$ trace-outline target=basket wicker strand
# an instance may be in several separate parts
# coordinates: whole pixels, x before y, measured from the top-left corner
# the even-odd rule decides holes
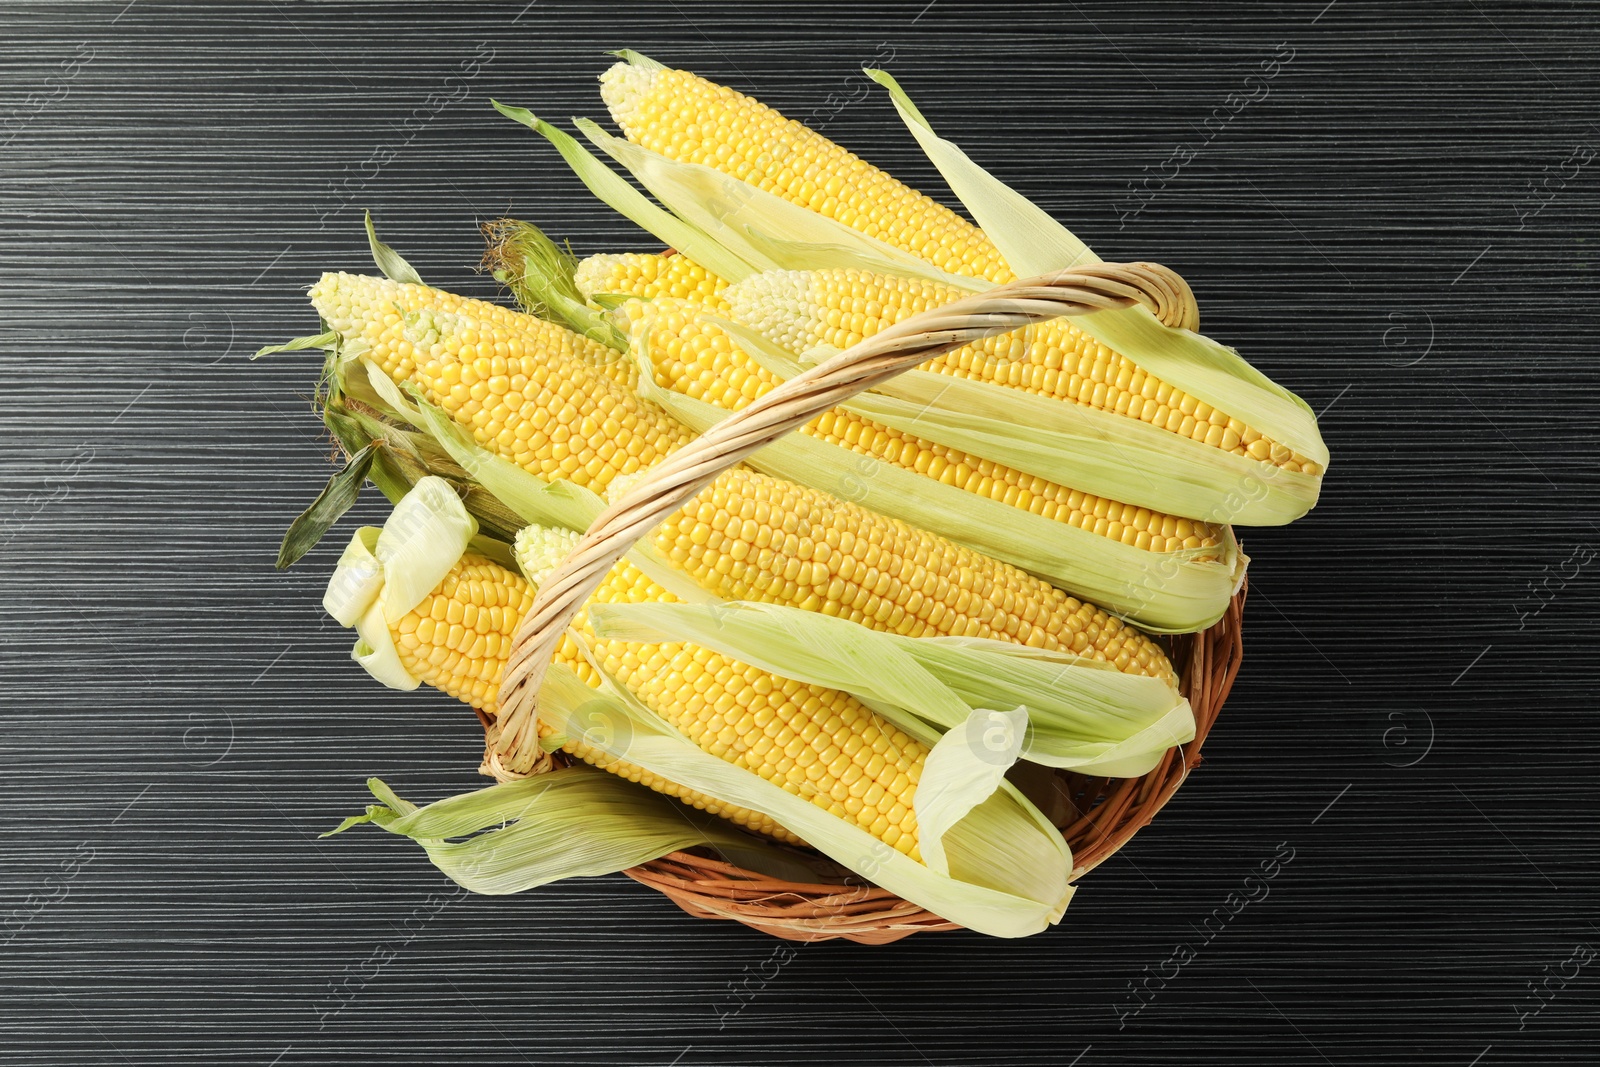
[[[1059,316],[1142,305],[1171,327],[1196,329],[1199,317],[1192,292],[1182,278],[1160,265],[1100,263],[1015,282],[908,318],[780,385],[719,423],[666,458],[598,517],[564,561],[544,582],[515,636],[498,695],[499,717],[486,723],[485,771],[503,782],[548,770],[553,758],[538,745],[537,692],[561,636],[616,562],[641,538],[723,472],[759,449],[857,394],[955,348]],[[800,884],[764,876],[688,852],[677,852],[625,872],[631,877],[664,893],[694,916],[735,920],[782,938],[807,941],[841,938],[864,943],[886,943],[919,931],[956,929],[956,925],[875,886],[844,876],[838,884]],[[1059,773],[1057,778],[1075,814],[1062,830],[1075,857],[1075,878],[1106,859],[1154,816],[1199,759],[1199,748],[1232,683],[1241,659],[1242,588],[1221,620],[1207,631],[1175,640],[1173,652],[1196,720],[1195,740],[1166,754],[1156,769],[1140,778],[1109,780]]]

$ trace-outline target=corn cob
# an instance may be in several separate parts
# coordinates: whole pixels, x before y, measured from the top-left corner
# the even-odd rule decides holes
[[[873,627],[915,635],[982,636],[1071,652],[1170,680],[1171,667],[1155,642],[1092,605],[1086,605],[1027,573],[927,532],[810,489],[741,469],[727,471],[657,530],[656,548],[712,592],[837,613]],[[566,477],[602,492],[614,477],[639,471],[688,439],[689,431],[629,394],[587,362],[562,358],[571,335],[554,324],[539,323],[555,339],[548,359],[536,348],[491,357],[478,354],[487,328],[466,315],[433,310],[476,304],[413,285],[329,274],[311,294],[328,325],[367,343],[366,357],[393,375],[407,372],[488,450],[544,478]],[[528,379],[509,393],[485,387],[473,364],[507,360],[500,383]],[[407,315],[430,322],[426,352],[400,332]],[[492,322],[510,333],[529,317],[483,304],[501,316]],[[535,399],[533,382],[557,382]],[[470,344],[472,365],[461,361]]]
[[[912,800],[926,749],[845,694],[776,677],[695,645],[645,644],[596,640],[584,614],[573,627],[586,636],[600,666],[706,751],[755,773],[849,821],[916,859],[916,836]],[[418,678],[492,716],[497,715],[496,694],[517,625],[532,605],[533,587],[521,576],[487,559],[467,554],[424,602],[390,627],[402,665]],[[762,834],[795,844],[799,839],[765,815],[721,803],[652,774],[585,743],[581,737],[566,740],[561,748],[572,756]],[[626,562],[617,565],[593,598],[595,604],[674,600]],[[571,668],[594,687],[600,680],[574,638],[568,635],[552,661]]]
[[[836,407],[804,426],[798,432],[1036,514],[1154,552],[1218,546],[1222,539],[1219,527],[1159,513],[1088,494],[947,446],[924,440]],[[703,318],[692,304],[657,297],[648,311],[636,304],[621,308],[630,325],[633,344],[646,343],[655,369],[655,384],[729,410],[738,410],[778,385],[779,379],[751,357],[721,328]],[[643,288],[635,281],[633,294]]]
[[[689,430],[634,393],[638,370],[611,350],[555,324],[480,301],[463,298],[424,286],[345,274],[327,274],[310,290],[313,304],[331,328],[361,345],[361,353],[396,381],[409,381],[471,432],[477,443],[546,479],[564,479],[603,493],[613,478],[642,471],[693,436]]]
[[[924,259],[946,272],[984,278],[999,284],[1015,278],[999,252],[983,232],[951,211],[801,124],[788,119],[766,105],[689,72],[621,62],[601,74],[601,94],[614,120],[630,141],[675,160],[706,165]]]
[[[1207,445],[1294,471],[1321,474],[1319,465],[1206,404],[1144,372],[1131,361],[1094,340],[1068,319],[1056,319],[959,348],[924,364],[922,370],[992,383],[1131,417]],[[728,287],[724,294],[736,319],[792,351],[803,352],[819,346],[848,347],[920,311],[950,303],[968,294],[933,282],[850,269],[765,272]]]
[[[585,298],[592,301],[596,294],[620,294],[648,300],[664,297],[685,300],[715,311],[727,312],[727,306],[721,295],[727,283],[686,256],[675,254],[641,253],[596,254],[578,262],[573,282]]]
[[[1003,283],[1015,277],[987,237],[976,227],[798,123],[753,100],[690,73],[621,62],[602,75],[602,94],[615,120],[631,141],[673,159],[707,165],[924,258],[943,270]],[[925,369],[1002,384],[1124,413],[1190,438],[1293,471],[1320,475],[1322,467],[1223,413],[1151,377],[1068,322],[1056,321],[944,355]],[[964,294],[938,284],[842,270],[810,273],[837,276],[815,294],[828,343],[842,348],[915,311],[949,302]],[[739,284],[758,289],[764,282],[755,277]],[[811,294],[790,293],[808,307]],[[735,302],[735,289],[723,295]]]
[[[924,530],[811,489],[745,469],[726,472],[661,525],[652,538],[657,552],[722,598],[782,604],[849,619],[873,629],[914,637],[955,636],[986,638],[1076,654],[1115,666],[1119,671],[1177,681],[1167,657],[1151,638],[1121,621],[1009,565],[954,544]]]

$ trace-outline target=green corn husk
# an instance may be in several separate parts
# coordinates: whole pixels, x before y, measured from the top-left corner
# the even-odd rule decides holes
[[[1070,855],[1059,832],[1003,777],[986,799],[973,804],[957,770],[947,782],[930,787],[927,776],[919,783],[918,800],[927,788],[942,800],[966,793],[951,806],[967,810],[934,841],[945,871],[910,859],[864,831],[752,773],[704,752],[613,681],[594,691],[563,665],[553,667],[540,694],[540,711],[561,731],[569,721],[583,722],[597,703],[630,728],[611,732],[612,754],[662,777],[719,800],[768,815],[838,863],[878,885],[965,927],[995,936],[1018,937],[1036,933],[1058,921],[1072,895]],[[925,775],[939,770],[924,764]]]
[[[763,270],[845,268],[876,270],[951,284],[958,277],[937,269],[921,259],[745,183],[736,181],[707,166],[677,162],[606,133],[591,120],[576,118],[573,124],[595,145],[623,166],[668,208],[745,261]]]
[[[1320,478],[1211,448],[1152,425],[1110,412],[978,381],[911,369],[841,405],[862,417],[1096,495],[1155,510],[1224,525],[1282,525],[1305,513],[1317,500]],[[783,379],[839,354],[837,349],[821,347],[799,354],[791,353],[740,322],[716,319],[752,358]],[[1219,498],[1219,475],[1231,479],[1230,491]]]
[[[484,265],[490,267],[495,278],[510,289],[522,309],[530,314],[566,323],[575,331],[620,351],[626,348],[626,342],[609,317],[588,307],[573,281],[576,259],[537,228],[514,219],[502,218],[482,226],[487,242]]]
[[[332,332],[262,349],[258,355],[309,348],[326,348],[330,354],[318,400],[323,421],[351,461],[331,478],[312,505],[293,521],[280,548],[279,567],[290,566],[318,543],[359,496],[359,479],[370,479],[391,503],[398,503],[423,477],[441,477],[453,487],[487,536],[507,543],[526,522],[564,523],[581,528],[604,507],[597,496],[568,482],[550,486],[477,446],[467,434],[428,404],[403,400],[396,386]],[[501,503],[502,498],[515,501],[520,511]]]
[[[597,197],[626,217],[722,277],[741,278],[763,268],[744,261],[692,224],[660,208],[605,166],[571,137],[522,108],[511,107],[490,101],[500,113],[527,126],[551,142],[576,174]]]
[[[394,384],[360,357],[365,344],[327,328],[321,333],[258,349],[251,359],[312,349],[326,352],[315,400],[324,423],[349,460],[345,468],[333,475],[315,500],[289,527],[281,544],[277,566],[282,570],[302,558],[356,501],[364,480],[371,480],[392,504],[398,504],[424,477],[443,477],[461,497],[486,536],[474,538],[474,551],[510,563],[509,553],[497,547],[510,540],[528,519],[510,510],[478,482],[494,479],[496,458],[477,448],[465,434],[421,433],[423,412],[403,399]],[[375,264],[388,279],[411,284],[426,284],[403,256],[378,238],[369,211],[365,216],[365,230]],[[531,511],[542,521],[560,521],[569,517],[598,514],[587,501],[577,501],[572,512],[541,506]],[[479,470],[469,474],[440,443],[441,439],[456,447],[453,454],[472,459]]]
[[[396,251],[378,238],[370,211],[364,213],[364,223],[370,249],[375,263],[386,277],[397,282],[417,284],[425,284],[412,266]]]
[[[1195,333],[1164,326],[1144,307],[1096,312],[1079,318],[1085,331],[1168,383],[1245,422],[1325,467],[1330,457],[1318,431],[1315,416],[1301,398],[1268,379],[1233,350]],[[1019,276],[1029,277],[1100,260],[1083,242],[1036,206],[977,166],[955,145],[938,137],[895,79],[883,70],[866,70],[867,74],[887,89],[900,116],[956,194]]]
[[[1287,524],[1310,510],[1320,493],[1320,478],[1209,447],[1133,418],[983,382],[913,369],[859,397],[846,406],[862,416],[1093,494],[1169,514],[1195,518],[1221,525],[1272,526]],[[835,351],[823,348],[798,357],[801,365],[829,358]]]
[[[831,872],[808,856],[741,832],[726,822],[666,796],[582,763],[543,774],[450,797],[419,807],[404,800],[380,779],[369,779],[368,787],[381,803],[343,821],[328,837],[366,822],[419,843],[439,870],[468,890],[490,895],[513,894],[566,878],[602,875],[617,872],[683,849],[709,845],[730,863],[775,877],[808,882],[828,877]]]
[[[599,637],[639,642],[691,641],[782,676],[849,692],[892,717],[905,730],[902,713],[916,716],[937,731],[963,727],[974,713],[1016,710],[1027,718],[1017,755],[1034,763],[1109,777],[1133,777],[1150,772],[1169,748],[1193,739],[1195,727],[1191,706],[1173,687],[1158,679],[1120,673],[1105,663],[994,640],[967,638],[909,638],[881,632],[842,619],[785,606],[751,602],[599,604],[590,607],[590,621]]]
[[[394,505],[427,477],[441,478],[455,490],[486,536],[473,539],[474,551],[515,567],[511,554],[503,549],[523,529],[535,525],[580,532],[588,528],[607,504],[595,492],[567,481],[547,481],[479,446],[467,431],[415,392],[409,394],[363,356],[359,338],[347,341],[332,331],[260,350],[257,355],[316,348],[328,351],[319,400],[325,422],[348,455],[353,457],[371,450],[366,473]],[[296,560],[320,540],[354,500],[353,465],[334,475],[317,499],[287,530],[279,558],[291,553]],[[687,575],[659,557],[651,545],[639,542],[626,558],[654,581],[683,600],[693,602],[710,596]]]

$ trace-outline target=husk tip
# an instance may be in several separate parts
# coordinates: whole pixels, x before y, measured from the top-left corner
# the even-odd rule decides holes
[[[481,229],[487,244],[478,269],[488,272],[511,290],[526,312],[544,317],[550,313],[549,300],[540,298],[545,289],[573,298],[577,296],[570,283],[579,261],[571,249],[558,244],[534,224],[511,218],[499,218],[482,224]]]

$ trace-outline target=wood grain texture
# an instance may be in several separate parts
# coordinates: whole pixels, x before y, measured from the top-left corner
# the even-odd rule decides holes
[[[1535,1064],[1591,1062],[1600,963],[1569,963],[1577,946],[1600,946],[1595,631],[1600,585],[1595,429],[1599,159],[1600,20],[1591,4],[1311,3],[797,4],[170,4],[6,4],[0,15],[0,366],[12,388],[0,461],[0,805],[0,1056],[9,1064],[996,1064]],[[621,877],[572,882],[505,899],[463,897],[407,843],[376,832],[315,837],[364,804],[368,774],[421,801],[475,786],[481,735],[473,718],[444,697],[379,690],[348,660],[348,639],[317,608],[334,540],[282,575],[271,569],[278,535],[326,477],[327,446],[308,407],[314,359],[246,355],[315,326],[303,290],[324,269],[368,270],[361,208],[430,281],[488,298],[475,223],[511,210],[569,238],[579,253],[650,245],[586,193],[541,143],[488,108],[490,96],[555,117],[602,114],[593,78],[625,46],[749,90],[938,196],[948,194],[859,65],[891,69],[938,128],[1113,259],[1153,259],[1179,269],[1196,288],[1205,325],[1319,410],[1335,461],[1318,510],[1292,528],[1246,532],[1253,568],[1245,669],[1197,772],[1157,822],[1085,882],[1060,928],[1017,944],[961,934],[918,937],[883,950],[836,943],[790,950],[735,926],[697,921]]]

